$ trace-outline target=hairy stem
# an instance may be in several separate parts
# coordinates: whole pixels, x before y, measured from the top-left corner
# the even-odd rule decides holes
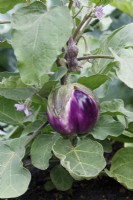
[[[73,35],[73,39],[76,40],[79,33],[81,29],[86,22],[87,21],[89,20],[92,14],[92,11],[90,11],[90,13],[85,15],[83,19],[75,31]]]
[[[98,55],[92,55],[80,57],[79,56],[78,61],[83,60],[95,59],[100,58],[110,59],[114,59],[114,57],[109,55],[100,55],[96,54]]]
[[[47,126],[49,122],[48,121],[44,123],[34,132],[33,133],[27,140],[25,143],[25,147],[36,137],[37,137],[41,130],[42,129],[46,126]]]

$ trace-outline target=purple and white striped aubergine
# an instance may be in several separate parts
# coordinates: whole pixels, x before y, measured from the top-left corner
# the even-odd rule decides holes
[[[92,128],[94,127],[97,121],[99,113],[99,107],[96,99],[93,94],[91,90],[86,87],[82,85],[77,83],[73,83],[73,84],[62,85],[61,87],[57,88],[51,92],[48,98],[47,112],[48,120],[52,127],[58,132],[63,135],[79,134],[86,133]]]

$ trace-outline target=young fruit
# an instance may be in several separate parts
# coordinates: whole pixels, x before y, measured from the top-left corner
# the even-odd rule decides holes
[[[58,132],[63,135],[77,134],[81,134],[86,133],[95,126],[96,123],[98,118],[99,112],[99,107],[96,99],[93,94],[91,90],[82,85],[77,83],[73,83],[73,84],[62,85],[62,86],[53,90],[50,94],[48,98],[47,112],[48,120],[52,127]]]

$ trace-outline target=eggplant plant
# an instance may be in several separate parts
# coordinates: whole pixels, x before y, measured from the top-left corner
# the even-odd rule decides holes
[[[133,21],[112,31],[108,29],[112,22],[110,17],[104,14],[108,5],[110,4],[128,14],[132,16],[133,4],[131,0],[120,1],[102,0],[39,0],[18,0],[6,1],[0,0],[0,45],[1,49],[10,48],[14,54],[14,70],[10,70],[6,67],[0,71],[0,123],[1,127],[0,138],[0,198],[14,198],[22,195],[27,191],[31,178],[30,168],[33,167],[43,170],[47,170],[49,177],[48,181],[44,183],[46,191],[55,188],[62,191],[69,190],[72,186],[74,181],[88,180],[96,178],[102,175],[108,176],[114,179],[130,190],[133,190],[133,101],[132,103],[133,94],[132,90],[133,86]],[[123,147],[114,154],[109,165],[104,153],[112,155],[112,144],[119,141]],[[116,98],[109,98],[112,90]],[[125,90],[124,100],[119,94]],[[6,30],[2,31],[5,26]],[[123,85],[124,89],[120,86]]]

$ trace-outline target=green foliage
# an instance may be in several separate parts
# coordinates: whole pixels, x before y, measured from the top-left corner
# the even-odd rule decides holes
[[[117,137],[122,134],[122,133],[124,129],[124,127],[120,122],[113,120],[113,118],[109,116],[104,116],[100,118],[96,126],[93,130],[91,134],[95,137],[94,138],[101,140],[103,140],[110,136]]]
[[[118,151],[114,156],[112,160],[112,164],[111,168],[109,172],[109,176],[113,177],[115,179],[127,188],[131,190],[133,189],[133,167],[132,169],[133,163],[133,148],[131,147],[126,147],[128,148],[124,148]]]
[[[73,146],[72,145],[69,140],[66,140],[62,138],[56,141],[56,142],[53,146],[53,152],[57,158],[59,158],[61,162],[61,165],[70,173],[73,178],[77,180],[88,179],[95,177],[100,173],[105,166],[105,160],[103,156],[103,150],[102,146],[98,143],[92,140],[88,139],[78,141],[76,146],[75,147]]]
[[[29,1],[23,0],[18,1],[14,0],[0,0],[0,13],[9,12],[5,14],[1,14],[0,27],[0,122],[1,129],[0,140],[0,198],[14,198],[19,196],[26,192],[31,178],[30,172],[25,168],[27,161],[27,157],[30,158],[31,165],[41,170],[47,170],[50,177],[47,177],[44,187],[48,191],[55,189],[63,191],[67,191],[72,187],[73,179],[78,180],[89,180],[94,178],[103,173],[106,164],[104,156],[104,152],[109,154],[112,150],[112,142],[119,141],[126,147],[118,151],[112,159],[110,171],[105,170],[108,175],[116,180],[129,189],[133,189],[133,172],[132,168],[133,152],[133,112],[132,93],[133,83],[132,79],[133,75],[133,69],[132,65],[133,61],[133,23],[133,19],[124,13],[133,16],[132,11],[133,4],[131,0],[118,0],[114,1],[108,0],[99,0],[81,1],[81,9],[77,7],[74,1],[62,0],[33,0]],[[63,84],[77,82],[84,85],[94,91],[95,95],[101,99],[98,100],[100,109],[99,118],[94,128],[87,133],[82,135],[68,135],[63,137],[56,133],[47,121],[47,100],[51,90]],[[93,18],[95,10],[94,6],[105,5],[110,3],[124,12],[116,10],[111,17],[107,16],[100,21]],[[76,35],[71,51],[74,55],[73,49],[76,44],[79,50],[77,57],[72,55],[68,56],[68,40],[72,35]],[[74,69],[69,63],[75,62],[79,65],[79,71]],[[32,112],[28,117],[25,113],[25,109]],[[5,24],[4,19],[11,21],[11,24]],[[14,104],[18,104],[18,111],[17,111]],[[76,59],[69,62],[70,57]],[[91,13],[91,17],[88,12],[88,6]],[[81,103],[84,107],[84,98]],[[63,101],[64,96],[59,100]],[[67,124],[64,119],[64,126]],[[19,6],[18,3],[24,3]],[[13,8],[11,12],[8,11]]]
[[[41,86],[48,81],[47,76],[51,71],[53,63],[56,61],[57,57],[61,52],[61,48],[65,45],[71,33],[72,26],[72,22],[71,18],[69,14],[69,10],[65,7],[57,7],[47,12],[45,6],[43,6],[41,2],[35,2],[29,6],[24,8],[19,9],[13,16],[13,34],[12,45],[14,49],[18,62],[18,66],[20,71],[20,73],[22,80],[25,84]]]
[[[14,106],[16,102],[12,100],[9,100],[3,97],[0,97],[0,121],[4,122],[5,123],[14,125],[18,125],[22,126],[23,122],[25,118],[24,114],[17,111]]]
[[[89,0],[92,2],[96,4],[97,5],[101,5],[106,4],[104,5],[111,3],[113,1],[111,0]]]
[[[49,164],[49,159],[50,159],[52,155],[51,151],[53,143],[53,139],[52,141],[53,135],[51,134],[46,134],[42,135],[39,135],[34,141],[31,147],[31,160],[33,165],[38,168],[42,170],[44,170],[48,168]]]
[[[9,145],[0,142],[0,184],[1,185],[0,190],[0,198],[13,198],[21,195],[25,192],[26,192],[28,186],[31,178],[30,172],[25,168],[23,167],[22,162],[22,158],[24,157],[25,153],[25,149],[22,145],[20,146],[16,145],[15,147],[16,142],[13,146],[12,143]],[[17,143],[18,145],[18,140]]]
[[[72,186],[73,180],[69,173],[62,167],[62,166],[58,165],[52,169],[50,173],[50,176],[52,181],[57,189],[61,191],[65,191],[71,188]]]
[[[9,76],[9,78],[5,78],[5,76],[4,76],[5,74],[3,72],[1,76],[1,78],[2,76],[4,77],[2,79],[0,83],[0,95],[8,99],[13,99],[13,100],[24,100],[30,97],[35,93],[35,90],[33,88],[31,88],[26,85],[21,81],[20,77],[16,75],[15,76]],[[9,75],[11,75],[10,72]],[[8,76],[8,74],[6,74]],[[14,75],[13,73],[12,75]]]
[[[113,0],[113,3],[112,1],[111,5],[116,7],[126,13],[132,16],[133,16],[133,11],[132,13],[133,7],[133,1],[131,0]]]
[[[116,61],[118,61],[116,72],[117,75],[119,79],[125,83],[128,87],[133,88],[133,80],[132,82],[133,72],[132,66],[133,60],[133,49],[131,48],[132,49],[128,48],[130,49],[122,49],[120,50],[118,56],[113,50],[112,52],[113,56],[114,56]]]
[[[116,115],[121,115],[125,116],[129,118],[133,118],[133,112],[131,112],[126,109],[125,110],[124,103],[121,99],[115,99],[111,101],[106,101],[101,103],[101,113],[104,114],[108,114],[113,116]]]
[[[16,4],[20,3],[24,3],[27,1],[23,0],[10,0],[12,1],[8,0],[0,0],[0,13],[4,13],[8,11],[13,8]]]
[[[93,90],[99,87],[108,80],[109,80],[109,77],[107,75],[97,74],[92,76],[86,77],[82,77],[78,79],[78,82]]]

